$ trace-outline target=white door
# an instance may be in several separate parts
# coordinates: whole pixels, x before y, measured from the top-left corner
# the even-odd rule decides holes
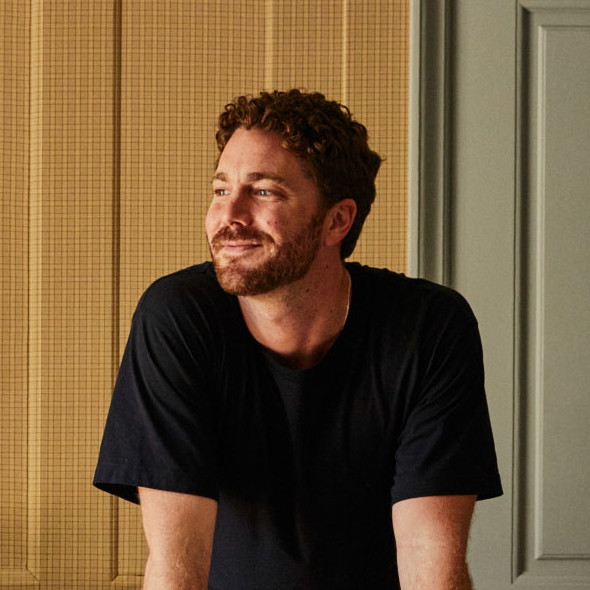
[[[413,1],[413,96],[411,269],[415,273],[448,283],[466,295],[479,319],[486,361],[486,383],[505,493],[504,497],[478,504],[471,540],[470,560],[476,589],[582,590],[590,588],[590,0],[464,0],[432,2]]]

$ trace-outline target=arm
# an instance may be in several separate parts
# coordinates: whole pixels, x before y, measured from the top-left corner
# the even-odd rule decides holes
[[[139,488],[139,493],[144,529],[149,548],[149,555],[146,566],[144,584],[144,590],[206,590],[208,579],[217,507],[217,502],[206,497],[144,488]]]
[[[472,590],[466,559],[467,541],[476,496],[432,496],[403,500],[393,505],[392,517],[397,550],[398,571],[402,590]]]

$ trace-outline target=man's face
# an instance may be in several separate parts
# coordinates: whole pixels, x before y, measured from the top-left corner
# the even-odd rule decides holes
[[[305,174],[297,157],[281,145],[281,136],[267,131],[238,129],[229,140],[221,156],[213,180],[213,198],[206,217],[206,231],[218,280],[225,290],[236,295],[256,295],[268,292],[302,278],[308,271],[322,243],[325,210],[321,207],[319,193],[313,181]]]

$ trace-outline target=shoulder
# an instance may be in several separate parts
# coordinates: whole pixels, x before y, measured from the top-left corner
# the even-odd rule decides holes
[[[220,305],[231,300],[231,296],[223,291],[217,280],[212,263],[207,262],[185,268],[159,278],[150,284],[141,296],[138,306],[138,310],[145,312],[159,311],[171,309],[191,307],[199,307],[213,305]]]
[[[445,318],[454,318],[466,321],[476,321],[472,309],[463,295],[451,288],[425,279],[409,277],[403,274],[380,268],[375,268],[354,263],[348,263],[347,267],[353,278],[353,285],[357,285],[359,293],[365,300],[365,304],[377,313],[382,314],[389,310],[397,316],[403,315],[415,321],[425,320],[430,322],[436,320],[444,322]]]
[[[163,333],[183,334],[188,338],[196,334],[212,339],[218,338],[218,334],[234,326],[239,319],[237,313],[238,305],[235,297],[226,293],[220,286],[211,263],[203,263],[180,270],[155,280],[145,291],[141,297],[134,315],[134,323],[152,327]]]

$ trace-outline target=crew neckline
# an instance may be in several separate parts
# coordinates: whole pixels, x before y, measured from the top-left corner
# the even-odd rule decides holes
[[[349,333],[353,331],[358,321],[359,310],[363,296],[363,289],[359,274],[361,266],[358,262],[346,263],[346,268],[349,273],[351,281],[351,289],[350,304],[347,318],[341,331],[324,357],[314,366],[304,369],[290,367],[282,363],[269,351],[255,339],[248,329],[242,315],[237,297],[235,297],[236,308],[247,337],[273,371],[279,372],[283,377],[293,381],[299,381],[305,376],[311,375],[327,366],[331,365],[333,361],[350,342]]]

